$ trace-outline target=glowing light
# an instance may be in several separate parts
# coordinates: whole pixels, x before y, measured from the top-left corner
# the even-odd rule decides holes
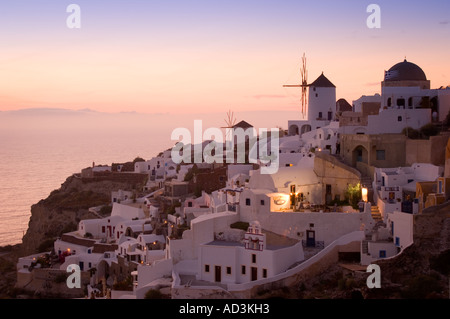
[[[368,189],[364,187],[361,190],[362,196],[362,200],[365,202],[369,201],[368,200]]]

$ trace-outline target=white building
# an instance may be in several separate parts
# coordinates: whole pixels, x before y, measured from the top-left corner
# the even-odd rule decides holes
[[[410,127],[417,130],[426,124],[436,121],[443,121],[450,110],[450,88],[430,89],[430,82],[421,68],[413,63],[409,62],[405,59],[404,61],[396,64],[385,72],[384,81],[381,82],[381,97],[378,93],[372,96],[364,96],[357,100],[353,101],[354,111],[364,113],[364,104],[375,103],[379,103],[379,109],[377,114],[366,114],[367,118],[367,123],[362,124],[358,127],[352,127],[352,131],[367,134],[400,133],[406,127]],[[346,134],[353,134],[347,130]]]
[[[364,240],[361,245],[361,265],[368,265],[382,259],[395,257],[398,254],[413,243],[413,214],[395,211],[387,214],[386,227],[381,227],[372,232],[370,240]]]
[[[309,86],[309,94],[308,101],[307,120],[294,120],[288,121],[288,131],[289,135],[301,135],[312,130],[328,125],[334,118],[336,110],[336,86],[327,79],[323,73],[312,83]]]
[[[251,223],[243,241],[225,241],[215,240],[211,242],[200,245],[199,258],[198,266],[199,266],[197,278],[205,281],[221,283],[234,283],[238,284],[257,280],[263,278],[267,278],[272,277],[284,271],[294,264],[304,259],[303,248],[301,242],[291,245],[284,245],[274,246],[267,242],[266,235],[262,232],[260,224],[256,221]]]
[[[415,200],[416,182],[434,181],[439,177],[443,176],[444,169],[443,167],[425,163],[415,163],[410,167],[388,168],[375,168],[374,175],[373,189],[375,190],[374,195],[374,200],[380,211],[383,218],[387,216],[387,214],[396,211],[402,211],[402,203],[405,198],[405,193],[411,196],[411,200]],[[413,213],[417,213],[419,208],[416,200],[412,205]]]

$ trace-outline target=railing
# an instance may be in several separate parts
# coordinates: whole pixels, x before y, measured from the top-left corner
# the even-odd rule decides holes
[[[394,191],[398,191],[400,190],[398,186],[394,186],[396,187],[384,187],[384,190],[387,191],[392,191],[390,192]]]

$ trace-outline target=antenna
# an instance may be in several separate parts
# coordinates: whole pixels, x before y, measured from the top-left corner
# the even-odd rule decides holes
[[[291,85],[283,85],[283,87],[300,87],[301,89],[302,94],[301,99],[301,110],[303,117],[304,118],[305,118],[306,110],[308,102],[307,99],[307,87],[309,86],[307,83],[307,74],[306,61],[306,57],[305,53],[303,53],[302,60],[302,65],[300,69],[301,80],[301,84]]]

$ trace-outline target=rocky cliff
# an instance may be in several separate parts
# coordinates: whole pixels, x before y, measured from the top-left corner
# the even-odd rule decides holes
[[[22,244],[20,250],[20,255],[27,255],[43,251],[51,250],[54,240],[59,237],[64,233],[76,230],[80,220],[84,219],[99,218],[88,210],[91,207],[110,204],[111,200],[111,191],[120,190],[132,190],[140,185],[136,183],[136,176],[129,174],[134,178],[132,182],[124,178],[120,181],[108,179],[108,178],[88,180],[73,176],[68,177],[58,190],[54,190],[47,198],[40,201],[31,207],[31,215],[27,231],[23,238]]]

